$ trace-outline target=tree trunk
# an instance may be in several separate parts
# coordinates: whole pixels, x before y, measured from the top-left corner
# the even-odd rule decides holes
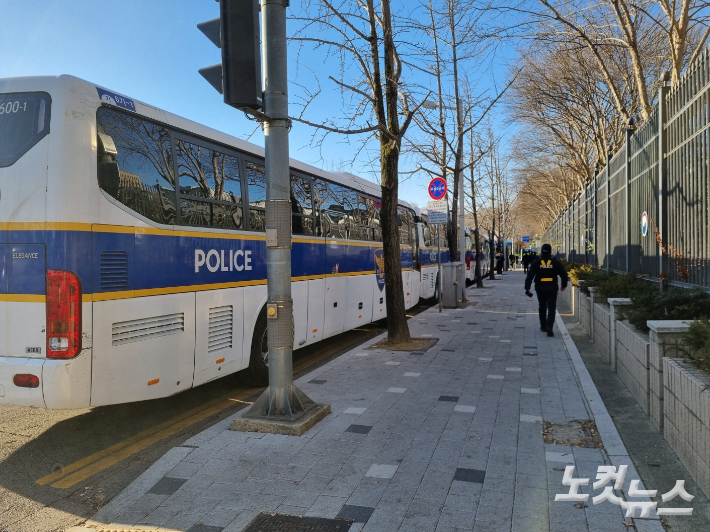
[[[387,306],[388,342],[393,343],[409,342],[410,338],[405,307],[403,281],[401,273],[401,256],[399,231],[397,214],[398,204],[398,172],[399,150],[395,143],[385,139],[381,139],[381,166],[382,188],[381,216],[383,239],[383,250],[385,269],[385,290]]]
[[[495,219],[493,222],[493,229],[489,237],[489,245],[491,257],[491,261],[490,268],[489,277],[491,280],[495,280],[495,271],[496,261],[497,247],[495,241]]]
[[[496,219],[495,202],[494,186],[492,186],[491,191],[491,199],[492,221],[492,228],[489,236],[491,259],[490,279],[495,281],[495,272],[496,260],[497,246],[495,242]]]
[[[477,288],[483,288],[482,270],[481,263],[481,251],[480,232],[478,218],[476,199],[476,192],[473,171],[473,164],[471,170],[471,195],[472,207],[474,222],[475,248],[475,276]]]

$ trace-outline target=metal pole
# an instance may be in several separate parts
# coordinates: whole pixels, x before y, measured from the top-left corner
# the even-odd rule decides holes
[[[666,192],[668,184],[667,167],[665,156],[667,145],[667,137],[665,129],[665,124],[668,119],[668,108],[666,104],[666,98],[670,89],[667,85],[668,81],[667,73],[664,73],[662,80],[664,84],[659,88],[658,105],[658,161],[657,166],[658,170],[657,211],[656,227],[660,230],[661,241],[657,248],[659,273],[658,271],[659,280],[664,272],[664,257],[661,246],[668,242],[668,206],[668,196]],[[662,291],[664,287],[662,283],[658,283]]]
[[[439,288],[438,293],[439,295],[438,300],[439,312],[442,313],[442,289],[443,285],[441,267],[441,258],[440,235],[440,225],[437,225],[437,246],[438,268],[438,282]]]
[[[288,117],[286,11],[288,0],[262,0],[262,20],[264,67],[265,72],[264,109],[267,116],[264,122],[266,177],[266,226],[267,301],[269,386],[249,411],[248,416],[282,420],[295,420],[315,404],[293,384],[293,369],[292,354],[294,337],[293,320],[293,302],[291,296],[291,218],[289,156],[289,146],[288,135],[291,123]]]
[[[503,253],[504,265],[507,264],[509,265],[509,261],[507,256],[506,235],[507,231],[506,210],[505,203],[501,201],[502,209],[502,229],[503,249]],[[505,271],[509,270],[505,267]]]

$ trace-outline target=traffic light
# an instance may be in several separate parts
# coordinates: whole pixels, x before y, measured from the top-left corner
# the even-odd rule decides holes
[[[220,17],[197,25],[200,30],[215,44],[222,50],[222,63],[200,69],[199,73],[223,96],[226,104],[238,108],[247,107],[258,111],[262,106],[262,91],[259,24],[259,0],[218,0],[220,4]]]

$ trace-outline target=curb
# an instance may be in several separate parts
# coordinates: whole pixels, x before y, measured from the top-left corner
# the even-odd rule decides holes
[[[608,411],[584,363],[580,354],[559,313],[556,314],[556,323],[559,329],[566,349],[578,377],[579,382],[605,448],[606,452],[613,466],[628,465],[627,474],[633,479],[641,479]],[[656,512],[652,510],[650,518],[632,518],[638,532],[664,532],[665,530]],[[638,502],[645,502],[651,500],[648,498],[633,497]],[[642,480],[639,484],[639,490],[644,490],[645,487]],[[622,490],[625,500],[629,500],[626,492]]]

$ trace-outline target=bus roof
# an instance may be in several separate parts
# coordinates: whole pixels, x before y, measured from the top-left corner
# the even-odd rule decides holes
[[[126,95],[116,93],[106,88],[74,76],[64,74],[56,76],[39,76],[8,78],[0,78],[0,93],[44,90],[52,94],[66,96],[67,105],[94,104],[97,109],[102,103],[125,110],[132,111],[148,118],[162,122],[174,127],[261,157],[265,155],[264,148],[191,120],[158,108]],[[360,190],[364,193],[380,197],[381,189],[377,184],[347,172],[328,172],[308,164],[291,158],[290,166],[295,169],[330,181]],[[127,105],[117,104],[105,96],[106,94],[119,97],[130,103]],[[408,203],[400,200],[398,204],[412,208]],[[73,93],[74,98],[66,93]]]

